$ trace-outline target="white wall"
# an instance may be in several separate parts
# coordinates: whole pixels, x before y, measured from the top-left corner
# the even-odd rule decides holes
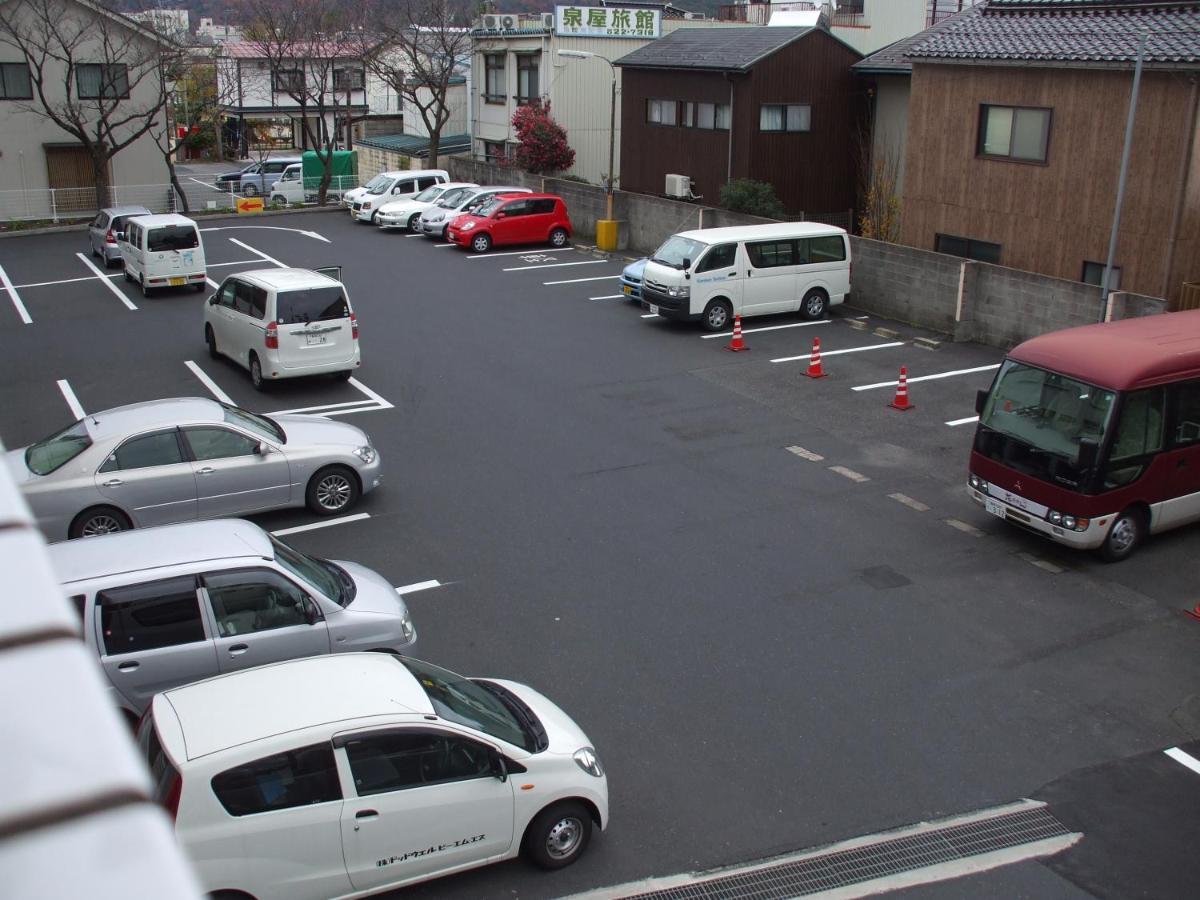
[[[897,196],[902,194],[905,155],[907,146],[908,114],[911,91],[911,77],[904,75],[876,76],[876,95],[874,99],[873,154],[888,154],[897,164]]]
[[[469,130],[467,83],[449,85],[446,96],[446,103],[450,116],[440,132],[444,136],[463,134]],[[425,137],[430,136],[420,112],[414,103],[403,101],[403,124],[404,134]],[[417,98],[422,105],[430,104],[431,92],[421,87],[417,92]]]

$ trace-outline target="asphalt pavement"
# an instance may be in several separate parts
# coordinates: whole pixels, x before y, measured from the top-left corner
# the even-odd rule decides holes
[[[1115,567],[1034,539],[979,511],[963,492],[975,391],[988,385],[1002,353],[974,344],[913,345],[925,333],[844,306],[820,324],[783,316],[745,320],[747,353],[725,352],[728,339],[655,318],[617,296],[621,265],[578,249],[522,248],[483,256],[351,222],[345,212],[201,222],[212,278],[255,267],[340,265],[360,324],[363,366],[352,383],[307,379],[256,394],[243,370],[205,354],[200,295],[187,291],[144,298],[118,275],[88,270],[83,233],[0,239],[0,265],[13,291],[0,289],[1,440],[11,449],[41,437],[72,420],[68,394],[86,411],[162,396],[219,394],[260,412],[311,409],[344,416],[370,433],[384,460],[385,484],[360,505],[369,518],[288,537],[307,552],[365,563],[400,585],[426,585],[409,595],[424,657],[460,672],[525,680],[561,704],[591,736],[609,773],[613,823],[575,867],[551,874],[514,861],[404,891],[404,897],[556,897],[655,876],[712,869],[1038,795],[1085,837],[1068,852],[955,882],[905,890],[907,897],[1191,897],[1198,873],[1189,863],[1144,882],[1143,846],[1156,845],[1164,860],[1193,855],[1195,773],[1162,753],[1200,737],[1200,622],[1181,614],[1195,605],[1195,527],[1155,538],[1132,559]],[[1163,770],[1172,809],[1152,774],[1122,782],[1121,804],[1106,803],[1114,785],[1090,773],[1148,770]],[[255,517],[271,530],[312,524],[311,514],[298,510]],[[900,365],[907,366],[913,410],[889,407]],[[805,377],[813,337],[820,336],[827,378]]]

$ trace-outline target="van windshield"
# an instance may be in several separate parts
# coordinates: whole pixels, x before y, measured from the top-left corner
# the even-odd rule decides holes
[[[684,260],[695,261],[707,245],[697,241],[676,235],[671,237],[655,251],[652,261],[678,269],[684,269]]]
[[[349,308],[343,292],[340,287],[331,286],[301,290],[295,290],[280,292],[277,297],[277,320],[279,324],[306,324],[310,322],[345,318],[349,316]]]
[[[377,175],[365,185],[365,189],[371,193],[381,193],[391,184],[392,178],[384,175]]]
[[[199,244],[198,232],[194,226],[186,225],[172,225],[153,228],[149,230],[147,240],[147,247],[150,252],[157,252],[176,251],[196,248]]]
[[[81,419],[65,429],[30,446],[26,449],[24,457],[27,468],[34,474],[45,475],[52,473],[91,446],[92,442],[84,423]]]

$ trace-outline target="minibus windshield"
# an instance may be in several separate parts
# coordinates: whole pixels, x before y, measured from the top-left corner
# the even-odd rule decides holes
[[[670,238],[656,250],[652,258],[653,262],[660,263],[678,269],[683,269],[685,260],[690,261],[696,260],[707,245],[697,241],[676,235]]]
[[[1102,445],[1111,423],[1115,393],[1062,375],[1009,360],[1003,364],[980,416],[980,427],[976,441],[976,450],[1019,471],[1075,487],[1085,475],[1078,466],[1081,439]]]

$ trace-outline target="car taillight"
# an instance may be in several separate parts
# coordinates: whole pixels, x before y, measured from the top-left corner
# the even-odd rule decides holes
[[[181,796],[182,780],[178,775],[174,775],[162,800],[162,805],[174,822],[177,818],[178,810]]]
[[[267,325],[265,336],[265,347],[268,349],[278,349],[278,330],[276,322],[272,322]]]
[[[359,336],[357,320],[355,314],[351,313],[350,319],[352,334],[352,339],[358,340]]]
[[[106,233],[106,243],[116,243],[116,239],[114,231],[110,228]]]

